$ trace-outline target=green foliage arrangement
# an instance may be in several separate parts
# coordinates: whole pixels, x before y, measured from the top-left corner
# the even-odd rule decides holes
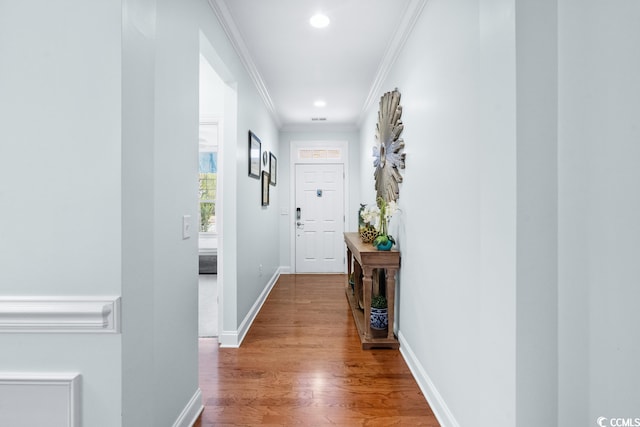
[[[385,297],[381,295],[377,295],[373,297],[372,298],[371,303],[371,307],[373,308],[382,309],[387,308],[387,301]]]
[[[215,215],[215,204],[217,180],[217,173],[200,173],[199,179],[200,183],[199,193],[200,201],[200,232],[205,232],[209,231],[211,218]]]

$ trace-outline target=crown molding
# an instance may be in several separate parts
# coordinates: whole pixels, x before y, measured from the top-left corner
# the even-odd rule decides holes
[[[380,90],[390,71],[397,59],[401,51],[427,2],[427,0],[411,0],[406,8],[401,21],[396,31],[387,48],[377,71],[376,76],[372,84],[368,95],[362,108],[357,125],[361,125],[368,111],[380,95]]]
[[[120,297],[94,297],[90,296],[66,297],[51,297],[40,296],[36,297],[0,297],[0,333],[14,332],[19,333],[75,333],[120,333]]]
[[[225,0],[207,0],[222,26],[234,49],[238,55],[244,67],[255,86],[267,109],[278,126],[282,125],[274,104],[263,80],[256,66],[252,59],[246,44],[228,8]]]

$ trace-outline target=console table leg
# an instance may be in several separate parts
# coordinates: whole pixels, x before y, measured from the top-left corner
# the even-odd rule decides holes
[[[364,321],[363,326],[365,339],[371,339],[370,328],[371,300],[372,290],[372,277],[373,269],[369,267],[365,266],[363,269],[363,294],[364,316]]]
[[[356,303],[359,308],[364,308],[363,299],[363,291],[362,274],[362,270],[360,266],[357,261],[354,261],[354,283],[355,281],[354,290],[354,294]]]
[[[394,326],[395,312],[394,314],[395,306],[395,280],[396,270],[388,268],[386,271],[386,283],[387,301],[388,323],[388,332],[387,339],[394,339]]]

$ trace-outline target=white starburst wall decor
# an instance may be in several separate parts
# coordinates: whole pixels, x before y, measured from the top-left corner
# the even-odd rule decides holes
[[[375,173],[374,171],[376,194],[387,203],[398,200],[399,196],[399,183],[403,182],[399,169],[405,168],[404,142],[401,136],[404,126],[401,120],[402,108],[400,104],[401,95],[397,88],[393,91],[385,93],[380,100],[378,116],[378,122],[376,126],[376,136],[377,144],[373,150]]]

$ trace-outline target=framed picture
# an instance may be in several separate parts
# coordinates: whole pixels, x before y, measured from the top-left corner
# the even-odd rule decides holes
[[[270,179],[270,184],[275,186],[277,182],[277,157],[270,152],[270,165],[269,169]]]
[[[268,172],[266,171],[262,171],[262,206],[268,206],[269,204],[269,188],[270,176]]]
[[[261,167],[260,168],[261,154],[261,142],[259,138],[251,131],[249,131],[248,146],[248,175],[255,178],[259,179]]]

